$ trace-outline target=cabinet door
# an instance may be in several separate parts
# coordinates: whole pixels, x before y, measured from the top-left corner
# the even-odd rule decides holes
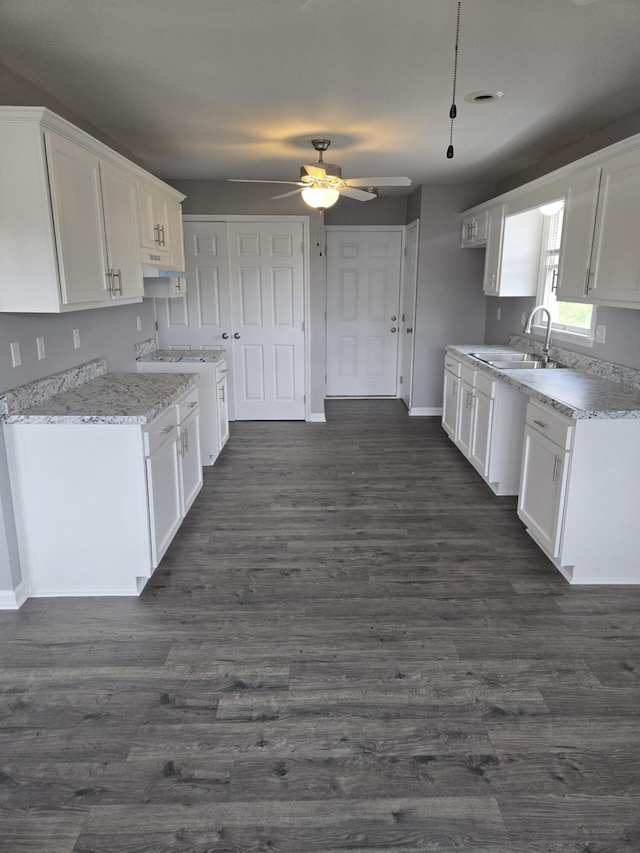
[[[484,273],[483,292],[492,295],[497,295],[499,291],[503,236],[505,213],[505,205],[499,205],[488,212],[486,249]]]
[[[470,457],[473,425],[473,417],[475,402],[475,397],[473,387],[461,379],[459,388],[457,425],[458,429],[456,443],[464,455],[468,458]]]
[[[113,298],[143,298],[143,281],[139,254],[137,217],[136,184],[135,178],[123,170],[103,161],[100,166],[108,264],[113,273]]]
[[[140,242],[141,247],[153,250],[158,250],[157,234],[158,234],[154,200],[154,188],[150,185],[138,180],[137,187],[138,211]]]
[[[491,434],[494,404],[493,400],[476,389],[474,393],[473,419],[472,436],[470,452],[470,461],[483,477],[487,477],[489,470]]]
[[[172,198],[167,198],[166,204],[167,222],[167,236],[170,253],[171,269],[182,273],[185,269],[184,239],[183,232],[182,207],[178,201]]]
[[[565,197],[558,277],[557,297],[562,300],[571,301],[585,297],[587,291],[591,251],[592,247],[601,170],[600,167],[594,167],[572,176],[570,185]]]
[[[69,304],[108,302],[110,297],[107,274],[108,268],[106,252],[100,178],[100,162],[98,157],[81,146],[54,133],[47,131],[45,138],[54,224],[56,236],[62,303]]]
[[[443,403],[442,426],[452,440],[456,441],[457,433],[458,398],[460,387],[460,379],[450,371],[444,370],[443,397]]]
[[[199,434],[199,410],[197,405],[179,426],[182,476],[183,513],[185,514],[191,506],[202,486],[203,482]]]
[[[526,424],[524,438],[522,472],[518,505],[518,515],[548,554],[554,558],[559,555],[567,474],[568,453],[531,427]]]
[[[229,437],[228,403],[227,396],[228,389],[226,376],[217,383],[217,407],[219,452],[224,447]]]
[[[640,219],[640,151],[635,150],[611,160],[602,167],[591,264],[588,296],[595,299],[640,304],[640,243],[638,239],[638,223]]]
[[[153,568],[157,567],[180,525],[183,517],[181,475],[179,459],[177,430],[175,426],[168,434],[167,439],[147,457],[146,462]]]

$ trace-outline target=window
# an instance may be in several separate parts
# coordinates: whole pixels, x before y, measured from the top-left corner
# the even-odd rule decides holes
[[[542,244],[541,272],[539,286],[539,302],[545,305],[551,313],[554,337],[566,340],[576,340],[576,337],[582,338],[582,345],[593,341],[595,332],[596,310],[593,305],[584,303],[574,303],[561,301],[556,298],[556,292],[563,220],[564,201],[540,209],[544,216]]]

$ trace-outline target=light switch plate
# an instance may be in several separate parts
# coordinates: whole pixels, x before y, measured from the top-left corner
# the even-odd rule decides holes
[[[136,325],[137,331],[141,331],[142,329],[142,323],[140,315],[136,316]]]
[[[42,360],[46,358],[46,352],[44,340],[44,337],[37,337],[36,341],[38,360]]]
[[[596,343],[604,344],[606,341],[606,325],[596,325],[596,334],[595,339]]]
[[[73,336],[74,348],[77,349],[81,346],[79,329],[73,329]]]

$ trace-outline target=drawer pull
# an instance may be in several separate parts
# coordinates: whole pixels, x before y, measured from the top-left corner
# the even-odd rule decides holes
[[[555,455],[554,462],[553,475],[552,479],[554,483],[557,480],[559,475],[561,472],[561,461],[562,463],[561,456]]]
[[[534,423],[544,429],[548,429],[549,425],[548,424],[537,419],[534,419]]]

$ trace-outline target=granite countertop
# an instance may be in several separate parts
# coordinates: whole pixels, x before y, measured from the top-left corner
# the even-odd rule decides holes
[[[103,374],[23,408],[11,410],[4,417],[5,423],[68,424],[147,424],[191,387],[195,386],[196,374],[163,373],[157,374],[123,373],[103,373]],[[23,402],[28,398],[24,390],[22,398]]]
[[[501,370],[472,357],[472,352],[493,352],[522,351],[521,347],[498,345],[447,345],[447,351],[460,356],[462,361],[487,374],[498,378],[526,394],[531,398],[549,406],[563,415],[576,419],[640,418],[640,388],[607,378],[605,367],[599,375],[572,367],[547,370],[533,369]]]
[[[201,362],[218,363],[225,360],[225,352],[222,350],[168,350],[156,349],[154,350],[137,356],[136,361],[140,361],[147,362],[151,361],[170,362]]]

